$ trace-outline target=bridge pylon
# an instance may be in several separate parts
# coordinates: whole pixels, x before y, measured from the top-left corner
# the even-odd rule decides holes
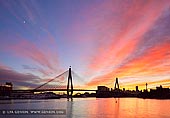
[[[119,87],[118,78],[116,78],[115,87],[114,86],[115,91],[117,88],[119,91]]]
[[[69,68],[68,80],[67,87],[67,99],[71,98],[72,100],[73,90],[73,83],[71,71],[71,65]]]

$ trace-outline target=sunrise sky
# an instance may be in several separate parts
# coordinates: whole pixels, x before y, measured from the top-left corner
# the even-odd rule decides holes
[[[83,78],[87,88],[95,88],[99,85],[104,85],[113,88],[115,79],[117,76],[119,78],[120,88],[134,89],[137,84],[140,90],[144,88],[147,81],[149,89],[161,85],[164,87],[170,87],[170,0],[95,0],[15,0],[0,0],[0,84],[4,84],[6,82],[12,82],[15,88],[23,89],[26,88],[34,88],[48,80],[67,70],[69,66],[72,66],[73,71]],[[77,81],[73,77],[73,81]]]

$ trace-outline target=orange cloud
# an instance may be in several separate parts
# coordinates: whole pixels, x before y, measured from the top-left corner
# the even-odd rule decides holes
[[[116,69],[109,73],[104,74],[95,78],[86,85],[90,86],[107,85],[111,87],[113,87],[115,78],[118,77],[121,79],[119,80],[126,83],[121,83],[126,87],[127,85],[130,86],[135,86],[136,84],[144,86],[145,83],[148,82],[152,84],[158,82],[157,84],[166,82],[165,78],[158,78],[161,75],[170,75],[169,69],[170,61],[170,49],[169,51],[170,44],[168,43],[164,43],[159,45],[158,45],[150,49],[144,54],[140,56],[135,58],[135,59],[130,61],[121,67]],[[142,80],[140,79],[145,78],[145,80]],[[155,77],[153,76],[158,76],[157,78]],[[130,85],[127,84],[131,83]]]
[[[169,54],[170,51],[169,50],[170,44],[166,43],[165,43],[158,45],[150,49],[149,48],[147,53],[139,57],[134,60],[130,61],[128,64],[118,70],[123,72],[137,74],[141,72],[145,72],[146,70],[147,74],[151,73],[149,74],[155,74],[159,73],[159,75],[162,71],[164,73],[168,72],[168,66],[165,66],[163,63],[167,64],[165,65],[170,65]]]
[[[98,47],[91,59],[88,66],[89,72],[88,74],[95,73],[99,73],[86,85],[92,86],[101,85],[106,85],[112,82],[113,84],[113,77],[119,77],[123,79],[129,78],[134,76],[137,79],[133,81],[137,81],[140,80],[140,76],[148,76],[158,74],[167,74],[167,66],[162,65],[161,62],[166,60],[165,64],[169,64],[168,59],[169,58],[166,54],[169,48],[169,44],[164,43],[159,45],[159,42],[155,45],[159,47],[152,47],[146,51],[145,45],[140,46],[145,49],[138,54],[137,50],[141,44],[144,39],[144,35],[150,31],[154,26],[156,22],[160,17],[166,10],[169,5],[166,1],[161,2],[150,1],[146,3],[141,1],[135,1],[129,5],[125,5],[124,11],[121,15],[115,16],[118,20],[116,21],[113,19],[107,19],[107,23],[102,23],[101,21],[102,31],[107,32],[110,28],[110,35],[107,39],[103,40],[103,45],[98,45]],[[120,11],[113,8],[113,14]],[[118,28],[115,32],[115,27]],[[106,42],[109,42],[106,46]]]
[[[139,82],[133,83],[134,84],[129,83],[122,87],[130,89],[135,89],[136,86],[139,86],[139,89],[142,90],[146,88],[146,83],[147,83],[147,88],[150,89],[154,89],[158,86],[162,85],[164,87],[170,87],[170,78],[162,80],[156,80],[155,82],[155,80],[148,82]]]
[[[113,65],[115,66],[120,64],[129,56],[133,53],[142,39],[144,34],[151,29],[155,22],[159,17],[162,13],[165,8],[166,4],[167,3],[158,3],[152,2],[152,1],[142,6],[140,1],[132,3],[129,7],[125,8],[127,10],[117,19],[120,19],[120,26],[118,26],[120,31],[118,32],[114,32],[114,27],[112,26],[117,26],[118,22],[119,21],[114,21],[113,23],[111,18],[110,21],[111,22],[103,23],[107,26],[103,26],[103,32],[105,28],[106,30],[109,25],[112,33],[111,37],[115,37],[114,38],[110,38],[102,41],[105,44],[105,42],[110,42],[110,45],[99,45],[98,49],[91,60],[90,64],[89,65],[90,71],[97,71],[104,70],[109,67],[107,66]],[[154,5],[158,5],[155,9],[151,9],[149,8],[156,6]],[[145,13],[145,15],[141,14]],[[107,46],[105,47],[102,46]]]

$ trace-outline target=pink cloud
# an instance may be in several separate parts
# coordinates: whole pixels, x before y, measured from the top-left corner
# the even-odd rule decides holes
[[[124,9],[126,12],[121,13],[123,14],[117,17],[117,21],[113,20],[112,21],[112,16],[105,24],[105,21],[101,22],[102,31],[109,31],[106,29],[110,29],[112,34],[108,39],[103,40],[101,41],[105,44],[105,42],[110,42],[110,44],[109,45],[98,45],[97,49],[91,59],[89,63],[90,72],[91,71],[99,71],[104,70],[111,66],[115,66],[120,64],[125,60],[132,54],[134,53],[141,40],[143,39],[143,35],[151,29],[154,25],[154,24],[158,19],[164,10],[166,10],[168,5],[166,1],[160,2],[151,1],[146,3],[142,3],[142,5],[141,6],[141,1],[136,1],[132,3],[130,3]],[[122,9],[114,9],[113,7],[113,18],[115,17],[114,14],[115,13]],[[117,33],[115,30],[115,25],[118,30],[119,30]],[[114,7],[114,6],[115,5],[111,6]]]
[[[146,62],[145,61],[141,63],[141,59],[136,60],[134,59],[138,58],[136,54],[138,47],[143,39],[145,34],[149,32],[154,26],[156,22],[160,17],[167,9],[170,5],[169,2],[165,1],[160,2],[158,1],[150,1],[146,2],[142,1],[134,1],[131,3],[120,3],[116,3],[120,7],[125,6],[121,9],[116,8],[118,7],[114,7],[114,4],[104,5],[107,8],[112,6],[112,9],[110,9],[113,15],[108,18],[106,16],[106,20],[92,19],[91,22],[93,23],[101,23],[99,24],[94,24],[103,31],[99,34],[102,38],[100,45],[95,45],[96,47],[90,60],[89,61],[88,70],[87,74],[100,73],[90,81],[87,85],[92,86],[92,85],[107,84],[113,81],[113,77],[117,76],[122,77],[131,76],[131,74],[136,72],[143,70],[140,74],[142,74],[148,68],[146,67],[142,69],[141,67],[150,62],[154,59],[151,55],[155,55],[155,60],[152,64],[150,68],[150,72],[148,71],[144,74],[150,75],[151,69],[156,64],[156,60],[162,60],[161,56],[157,56],[156,52],[149,49],[143,51],[148,51],[152,54],[146,55]],[[168,48],[166,45],[162,44],[159,48],[153,50],[157,50],[160,55],[166,53]],[[136,61],[133,67],[126,67],[130,62],[130,60]],[[159,74],[167,72],[166,67],[159,65],[162,70]],[[111,33],[104,33],[110,36],[102,36],[102,32],[109,32]],[[156,67],[155,69],[155,73],[159,71]],[[143,54],[141,58],[144,59],[144,55]],[[94,8],[100,10],[102,8]],[[93,12],[91,10],[91,15]],[[119,14],[121,11],[121,15]],[[157,42],[157,44],[159,43],[161,42]]]
[[[22,41],[15,45],[9,47],[8,46],[9,50],[13,51],[17,54],[21,56],[30,58],[36,62],[38,62],[38,63],[51,69],[53,69],[53,68],[49,61],[48,60],[49,57],[46,57],[46,55],[32,43],[26,40],[22,40]]]
[[[56,45],[54,38],[49,32],[43,38],[42,36],[35,40],[34,43],[29,40],[31,39],[25,38],[18,33],[10,31],[11,30],[5,30],[0,33],[2,40],[0,46],[1,51],[4,51],[9,54],[10,53],[11,53],[17,57],[22,58],[29,59],[39,65],[35,66],[37,67],[39,72],[43,74],[45,76],[47,76],[53,73],[56,73],[61,72],[61,68],[58,61],[59,61]],[[11,35],[6,35],[9,34]]]
[[[0,62],[0,68],[7,69],[5,70],[10,70],[11,68]]]
[[[10,39],[6,38],[7,41],[4,41],[2,48],[2,50],[9,52],[15,55],[16,56],[27,59],[31,60],[38,64],[37,66],[41,66],[37,68],[39,68],[39,72],[45,74],[49,73],[48,74],[60,71],[58,60],[58,56],[56,50],[50,49],[52,47],[47,47],[49,46],[48,37],[44,41],[46,42],[39,42],[38,45],[40,46],[37,46],[37,44],[30,42],[32,41],[27,40],[21,36],[17,34],[14,34],[12,35],[8,38]],[[12,42],[8,43],[6,42],[9,40],[12,39],[16,42]],[[50,42],[51,46],[54,46],[51,44]]]

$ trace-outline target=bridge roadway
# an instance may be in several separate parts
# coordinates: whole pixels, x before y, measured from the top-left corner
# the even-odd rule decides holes
[[[21,92],[25,92],[23,91],[28,92],[37,92],[50,91],[67,91],[67,89],[38,89],[36,90],[12,90],[14,91]],[[95,91],[96,92],[98,90],[94,90],[82,89],[73,89],[73,91]]]
[[[32,90],[35,92],[48,91],[67,91],[67,89],[40,89],[36,90]],[[94,90],[82,89],[73,89],[73,91],[96,91],[98,90]]]

